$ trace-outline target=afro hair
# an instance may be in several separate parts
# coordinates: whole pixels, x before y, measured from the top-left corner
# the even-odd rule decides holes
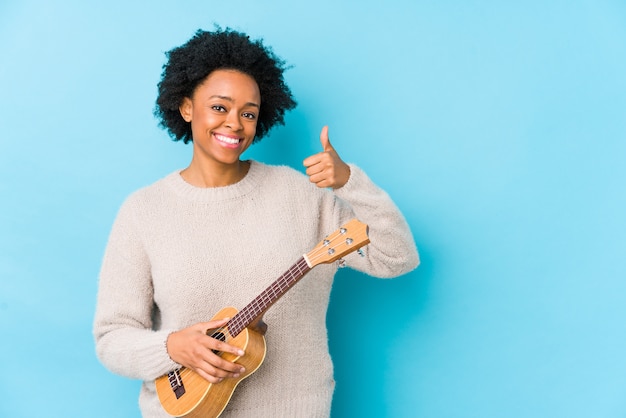
[[[198,30],[192,38],[183,45],[166,52],[167,60],[163,67],[154,114],[159,120],[159,125],[167,130],[173,140],[187,143],[192,140],[191,123],[185,121],[179,112],[179,108],[184,98],[192,96],[197,86],[202,83],[209,74],[218,69],[230,69],[239,71],[252,77],[258,85],[261,97],[261,103],[254,142],[263,138],[275,124],[284,125],[284,115],[286,111],[295,108],[296,104],[288,87],[285,83],[283,77],[285,62],[275,55],[271,49],[263,45],[262,40],[251,41],[248,35],[228,29],[217,28],[214,32]]]

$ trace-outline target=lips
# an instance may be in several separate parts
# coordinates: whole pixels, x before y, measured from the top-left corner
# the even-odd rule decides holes
[[[233,147],[235,147],[239,145],[242,140],[242,138],[234,136],[229,136],[221,134],[214,133],[214,136],[216,140],[226,146]]]

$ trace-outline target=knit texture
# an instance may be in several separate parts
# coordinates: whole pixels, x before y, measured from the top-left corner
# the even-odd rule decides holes
[[[94,332],[98,357],[112,372],[143,381],[139,405],[145,418],[169,417],[160,406],[154,387],[154,379],[180,366],[169,358],[165,344],[170,333],[199,322],[208,321],[224,306],[244,307],[327,235],[354,217],[369,225],[370,244],[365,249],[365,258],[352,253],[344,258],[348,266],[376,277],[394,277],[414,269],[420,261],[408,224],[387,194],[373,183],[362,170],[352,164],[349,182],[338,190],[318,189],[302,174],[288,167],[267,165],[252,161],[249,172],[240,182],[226,187],[198,188],[185,182],[178,171],[132,194],[122,205],[112,228],[101,269]],[[317,265],[265,313],[267,350],[265,361],[255,373],[239,384],[222,417],[328,417],[334,388],[333,369],[327,342],[326,316],[332,282],[338,263]]]

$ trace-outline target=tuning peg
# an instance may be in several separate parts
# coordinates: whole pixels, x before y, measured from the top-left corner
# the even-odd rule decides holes
[[[338,262],[338,267],[340,268],[344,268],[346,267],[346,263],[344,259],[342,258],[341,258],[337,260]]]
[[[365,255],[364,252],[360,247],[357,251],[358,254],[362,257],[366,256]]]

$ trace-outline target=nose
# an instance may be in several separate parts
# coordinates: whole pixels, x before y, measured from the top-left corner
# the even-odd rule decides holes
[[[225,123],[225,126],[229,128],[234,131],[238,131],[242,129],[243,127],[242,123],[241,122],[240,117],[238,112],[233,110],[228,113]]]

